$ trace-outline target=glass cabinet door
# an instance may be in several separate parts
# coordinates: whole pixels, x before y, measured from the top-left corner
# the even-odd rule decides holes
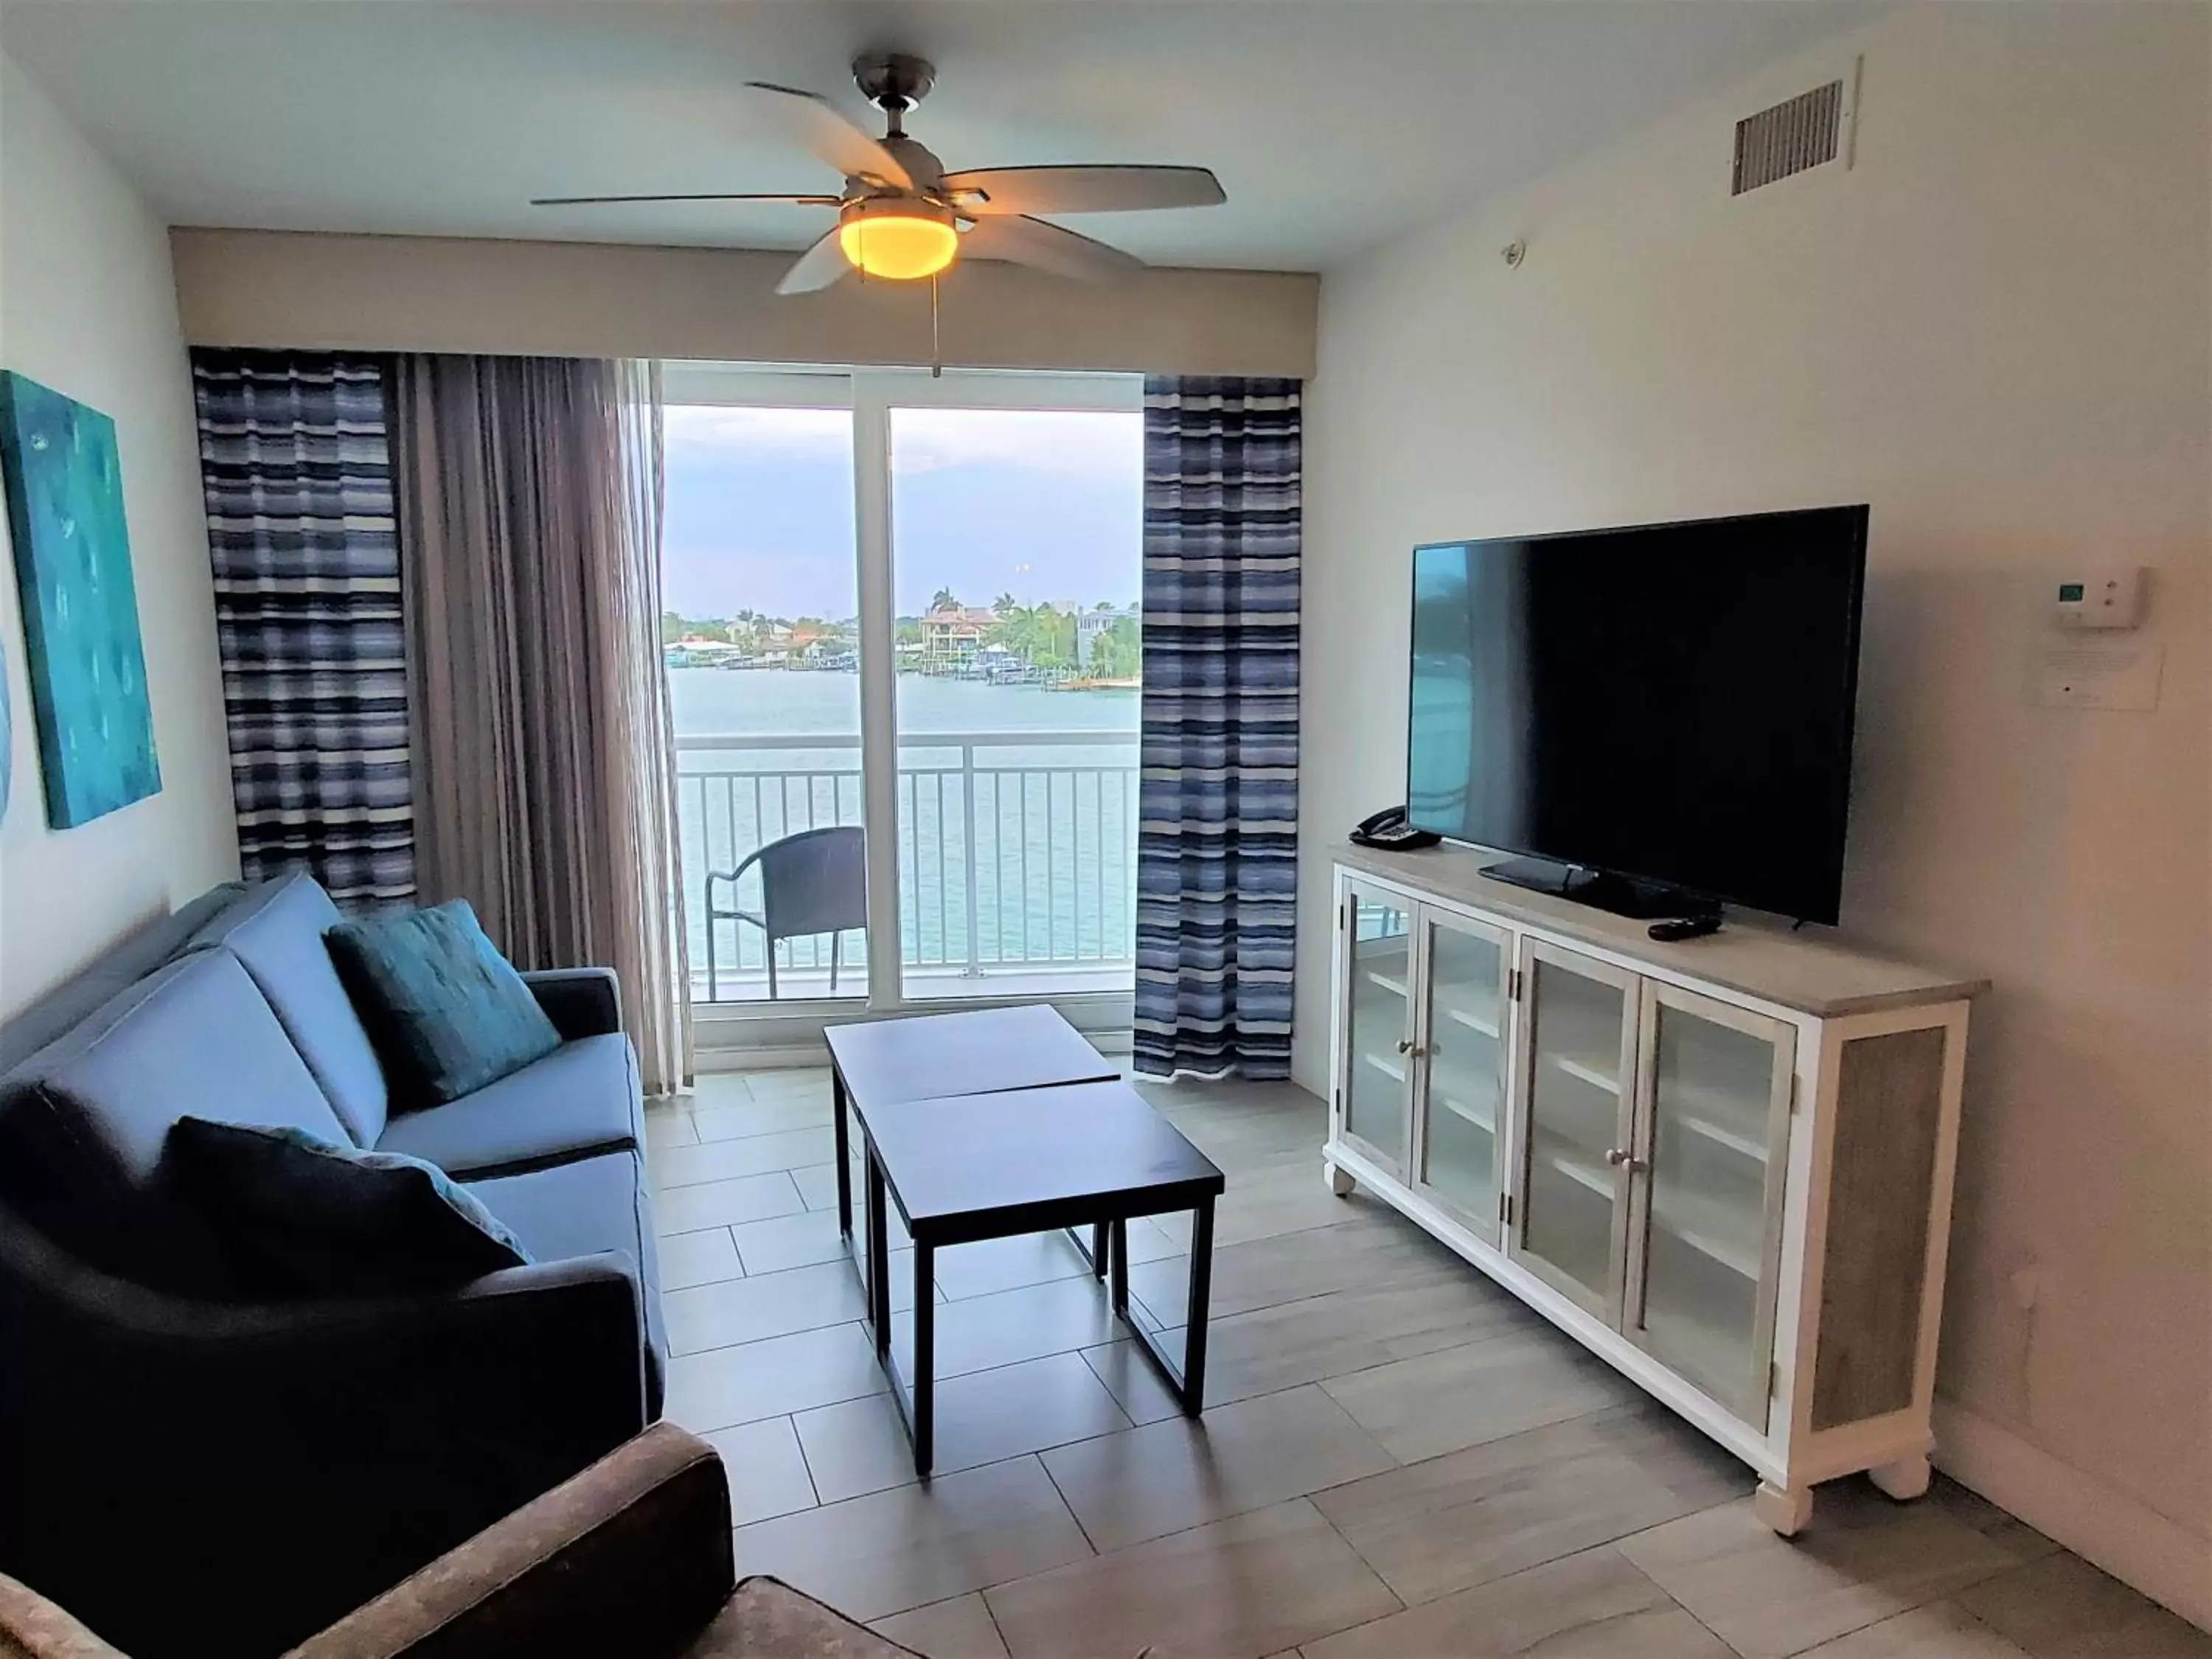
[[[1395,896],[1355,886],[1350,889],[1344,1075],[1340,1078],[1342,1133],[1390,1171],[1402,1178],[1406,1171],[1410,1121],[1412,932],[1410,907]]]
[[[1593,1313],[1616,1322],[1624,1275],[1636,1030],[1637,976],[1574,953],[1531,941],[1522,950],[1524,1002],[1522,1024],[1520,1188],[1514,1221],[1513,1250],[1522,1263]]]
[[[1641,1036],[1642,1105],[1635,1167],[1638,1176],[1626,1334],[1757,1426],[1765,1425],[1795,1033],[1787,1024],[1654,982],[1646,988]]]
[[[1495,1243],[1503,1165],[1498,1139],[1505,1075],[1505,962],[1504,935],[1477,923],[1424,910],[1422,933],[1424,1000],[1417,1036],[1419,1121],[1414,1182],[1455,1212],[1470,1229]]]

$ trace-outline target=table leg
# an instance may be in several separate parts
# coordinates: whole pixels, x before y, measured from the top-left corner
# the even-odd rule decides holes
[[[1211,1261],[1214,1227],[1214,1199],[1208,1195],[1195,1210],[1193,1231],[1182,1404],[1186,1415],[1195,1418],[1202,1413],[1210,1298]]]
[[[876,1352],[879,1359],[889,1351],[890,1303],[885,1183],[883,1172],[872,1145],[867,1146],[866,1192],[866,1293]]]
[[[1102,1223],[1092,1225],[1091,1256],[1095,1277],[1101,1280],[1107,1279],[1109,1273],[1108,1237],[1109,1224]]]
[[[853,1219],[847,1096],[840,1071],[832,1064],[833,1121],[838,1218],[841,1237],[849,1240],[852,1231]]]
[[[926,1481],[931,1474],[933,1425],[934,1314],[933,1246],[917,1241],[914,1248],[915,1268],[914,1358],[912,1436],[915,1465],[918,1477]]]
[[[1115,1315],[1126,1318],[1128,1296],[1128,1267],[1126,1221],[1117,1218],[1105,1227],[1109,1239],[1111,1276],[1111,1305]]]

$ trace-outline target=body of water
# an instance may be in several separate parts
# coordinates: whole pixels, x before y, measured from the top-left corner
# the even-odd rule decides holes
[[[667,671],[678,738],[707,735],[835,735],[857,742],[860,719],[860,676],[855,672],[684,668]],[[1139,692],[1127,690],[1051,690],[1036,685],[1005,685],[908,674],[896,681],[899,730],[907,732],[1012,733],[1026,731],[1093,731],[1133,734],[1137,729]]]
[[[984,972],[1053,963],[1120,963],[1133,957],[1139,693],[1133,690],[1072,691],[902,675],[896,685],[900,732],[964,738],[966,745],[901,744],[898,793],[901,933],[903,960],[914,964],[978,964]],[[857,673],[690,668],[668,671],[679,748],[679,808],[694,974],[704,973],[704,871],[730,869],[763,844],[809,828],[862,821]],[[718,960],[757,971],[764,963],[759,929],[726,920],[715,925]],[[827,938],[787,945],[785,963],[802,968],[828,962]],[[821,737],[823,746],[755,748],[726,738]],[[1024,743],[1024,734],[1097,733],[1099,742]],[[756,878],[747,877],[738,902],[757,911],[761,901]],[[848,966],[864,959],[859,935],[846,938]],[[730,885],[717,882],[716,903],[730,908]],[[722,739],[709,748],[684,746],[705,738]]]

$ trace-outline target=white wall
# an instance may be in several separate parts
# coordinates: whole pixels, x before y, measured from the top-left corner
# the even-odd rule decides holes
[[[781,297],[774,289],[794,256],[757,250],[180,228],[172,237],[185,336],[193,344],[657,357],[728,362],[911,365],[928,362],[932,341],[927,287],[844,283],[818,294]],[[1087,283],[988,260],[961,270],[942,293],[942,351],[945,363],[981,368],[1304,376],[1312,369],[1318,279],[1307,273],[1152,268],[1121,283]]]
[[[117,424],[137,592],[163,784],[159,794],[67,832],[46,829],[20,610],[11,566],[0,578],[0,642],[13,718],[13,795],[0,826],[0,1017],[21,1006],[141,921],[237,872],[237,857],[192,401],[165,228],[27,76],[0,56],[0,363],[106,412]]]
[[[2212,1620],[2212,974],[2208,974],[2208,477],[2212,477],[2212,169],[2208,169],[2208,12],[2203,6],[1909,8],[1674,117],[1511,198],[1460,215],[1324,277],[1317,376],[1309,398],[1297,1076],[1318,1090],[1326,1067],[1328,848],[1358,817],[1401,797],[1408,549],[1417,542],[1858,501],[1872,503],[1872,544],[1844,926],[1863,939],[1996,981],[1974,1017],[1961,1179],[1942,1367],[1945,1456],[1971,1481],[2164,1599]],[[2166,648],[2164,694],[2155,714],[2096,714],[2030,707],[2024,690],[2035,578],[2074,558],[2126,559],[2157,568],[2146,635]],[[1855,51],[1866,58],[1857,167],[1728,198],[1733,121],[1848,70]],[[2039,1275],[2033,1309],[2016,1305],[2014,1274]],[[1517,236],[1529,251],[1516,271],[1498,253]]]

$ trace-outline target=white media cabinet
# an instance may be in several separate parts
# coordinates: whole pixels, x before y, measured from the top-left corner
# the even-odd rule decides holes
[[[1337,854],[1328,1182],[1341,1194],[1358,1186],[1389,1203],[1753,1468],[1761,1520],[1787,1536],[1809,1520],[1815,1483],[1863,1471],[1894,1498],[1917,1498],[1928,1484],[1933,1375],[1947,1253],[1969,1000],[1986,983],[1927,971],[1780,929],[1732,921],[1719,934],[1676,944],[1652,942],[1645,924],[1495,881],[1480,872],[1494,856],[1454,847],[1395,854],[1346,845]]]

